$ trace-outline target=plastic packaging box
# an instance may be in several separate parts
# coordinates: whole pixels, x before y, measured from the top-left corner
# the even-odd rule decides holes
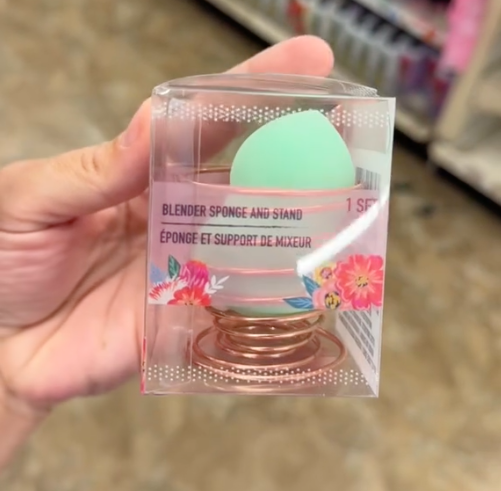
[[[327,78],[270,74],[253,75],[204,75],[171,81],[155,88],[152,97],[152,134],[149,229],[147,262],[148,274],[143,352],[142,393],[159,395],[189,393],[262,394],[374,397],[378,395],[389,195],[395,111],[395,99],[379,97],[374,89]],[[254,146],[246,161],[241,156],[268,130],[266,144]],[[351,171],[354,182],[348,186],[340,183]],[[337,173],[349,159],[352,170],[346,173]],[[340,174],[339,181],[327,177]]]

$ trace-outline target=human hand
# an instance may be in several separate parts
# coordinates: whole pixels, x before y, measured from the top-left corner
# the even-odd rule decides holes
[[[139,370],[144,301],[147,204],[146,193],[149,169],[149,101],[145,101],[134,117],[128,129],[116,139],[97,146],[78,150],[48,159],[17,162],[0,170],[0,404],[26,417],[42,415],[56,404],[73,397],[96,394],[112,389]],[[332,68],[333,60],[330,48],[322,40],[304,35],[272,47],[231,70],[238,73],[265,72],[292,73],[327,76]]]

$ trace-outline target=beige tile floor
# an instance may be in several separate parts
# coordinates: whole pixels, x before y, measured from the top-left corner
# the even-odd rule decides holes
[[[379,400],[239,399],[224,397],[139,398],[137,381],[108,396],[92,400],[75,401],[59,409],[27,446],[18,460],[0,480],[1,491],[279,491],[498,491],[501,483],[501,301],[501,230],[499,219],[450,184],[426,171],[421,160],[399,145],[395,151],[394,180],[398,185],[393,195],[389,246],[381,396]],[[176,76],[222,70],[257,51],[261,45],[214,13],[191,0],[5,0],[0,2],[0,163],[27,156],[40,156],[99,141],[120,131],[135,108],[155,84]]]

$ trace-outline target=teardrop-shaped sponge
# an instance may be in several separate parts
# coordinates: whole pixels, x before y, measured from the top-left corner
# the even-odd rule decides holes
[[[230,185],[239,187],[293,190],[332,190],[350,187],[355,184],[355,171],[349,150],[332,123],[320,111],[309,110],[284,116],[265,124],[254,132],[243,142],[234,159],[230,175]],[[247,247],[231,248],[215,246],[200,246],[199,256],[208,262],[221,268],[256,269],[270,269],[293,268],[298,255],[311,251],[299,249],[273,249],[258,247]],[[276,298],[301,295],[303,288],[298,278],[292,272],[290,276],[245,276],[233,275],[227,283],[230,297],[251,298]],[[274,304],[242,305],[229,306],[240,314],[257,316],[281,315],[297,311],[287,304]],[[269,208],[279,207],[285,198],[254,195],[252,196],[235,194],[227,199],[226,205],[255,206]],[[261,225],[263,220],[246,220],[245,224],[238,220],[232,226],[232,233],[245,234],[250,232],[243,225]],[[276,236],[283,235],[285,231],[272,231],[262,232]],[[328,229],[332,216],[327,215],[329,222],[321,225]],[[294,204],[294,197],[289,201]],[[309,217],[310,222],[315,217]]]
[[[230,177],[230,185],[244,187],[306,190],[321,189],[334,189],[350,187],[355,184],[355,171],[349,150],[334,126],[320,111],[308,110],[280,117],[260,127],[245,140],[237,152],[233,162]]]

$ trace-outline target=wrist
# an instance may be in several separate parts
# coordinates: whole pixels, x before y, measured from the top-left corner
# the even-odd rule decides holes
[[[27,404],[13,396],[0,384],[0,470],[6,466],[23,444],[44,420],[48,413],[47,411],[39,411],[32,408]]]

